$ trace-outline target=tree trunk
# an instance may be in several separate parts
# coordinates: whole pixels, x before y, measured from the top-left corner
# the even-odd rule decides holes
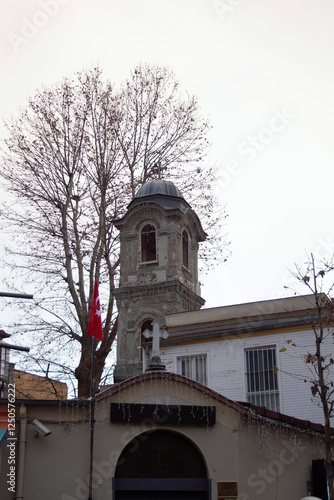
[[[320,396],[324,417],[325,439],[325,460],[328,482],[329,500],[334,500],[334,490],[332,464],[331,433],[331,428],[330,413],[328,397],[328,389],[324,374],[324,359],[321,352],[321,347],[324,337],[323,312],[323,307],[321,302],[321,298],[318,292],[317,277],[313,255],[312,256],[312,267],[314,287],[314,293],[318,316],[318,324],[313,326],[315,336],[316,348],[317,371],[319,387],[318,391]]]
[[[324,418],[325,438],[325,463],[327,472],[329,493],[329,500],[334,500],[334,486],[333,481],[332,460],[332,451],[331,447],[332,443],[331,438],[331,433],[332,435],[330,416],[328,406],[328,402],[325,394],[323,388],[322,389],[323,394],[321,398],[323,407]]]
[[[78,381],[78,398],[87,398],[91,396],[92,364],[92,345],[94,338],[88,335],[85,335],[82,340],[82,349],[80,361],[77,368],[75,370],[75,375]]]
[[[330,500],[334,500],[334,488],[333,481],[332,460],[332,455],[330,443],[330,436],[327,438],[326,436],[326,465],[328,481],[329,489],[329,498]]]
[[[75,375],[78,381],[78,398],[86,398],[91,397],[92,391],[91,385],[92,381],[92,345],[95,340],[96,339],[86,334],[82,340],[82,349],[81,358],[78,366],[75,371]],[[98,390],[105,364],[106,359],[111,350],[112,345],[117,333],[118,323],[116,318],[116,320],[107,336],[104,331],[104,339],[97,350],[95,352],[95,384],[94,393],[98,392]]]

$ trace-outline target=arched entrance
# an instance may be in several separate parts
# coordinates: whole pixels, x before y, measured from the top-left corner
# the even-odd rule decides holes
[[[186,438],[180,434],[171,431],[161,430],[155,430],[138,436],[127,445],[121,454],[116,467],[114,483],[114,500],[133,500],[137,499],[158,500],[179,500],[183,499],[202,500],[209,499],[210,482],[207,477],[206,465],[198,449]]]

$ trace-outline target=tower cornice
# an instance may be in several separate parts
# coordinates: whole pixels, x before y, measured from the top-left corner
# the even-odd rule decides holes
[[[170,280],[161,282],[146,284],[123,286],[113,290],[116,300],[132,300],[137,298],[144,299],[157,296],[162,293],[168,294],[173,292],[178,294],[180,298],[187,302],[190,305],[185,309],[190,310],[196,310],[200,308],[205,304],[205,300],[191,290],[179,280]]]

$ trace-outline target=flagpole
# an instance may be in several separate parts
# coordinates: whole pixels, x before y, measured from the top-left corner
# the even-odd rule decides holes
[[[92,337],[92,351],[91,374],[91,383],[90,426],[90,449],[89,472],[89,493],[88,500],[92,500],[92,483],[93,469],[94,447],[95,410],[95,381],[96,377],[95,370],[95,361],[96,341],[98,340],[103,341],[103,330],[102,326],[100,302],[98,290],[98,284],[97,280],[95,282],[87,330],[87,334]]]
[[[92,337],[92,359],[91,382],[91,403],[90,434],[90,457],[89,480],[89,495],[88,500],[93,500],[92,493],[92,483],[93,469],[94,447],[94,441],[95,419],[95,348],[96,342],[95,337]]]

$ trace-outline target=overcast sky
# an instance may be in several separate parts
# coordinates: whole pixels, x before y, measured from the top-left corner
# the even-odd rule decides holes
[[[282,287],[292,284],[287,269],[292,269],[294,262],[304,263],[307,252],[314,252],[317,257],[328,258],[334,251],[333,167],[334,163],[333,117],[334,112],[334,0],[80,0],[0,0],[1,45],[0,113],[4,118],[12,114],[43,84],[51,84],[74,72],[99,63],[106,75],[117,85],[126,78],[133,67],[140,62],[163,65],[173,70],[183,87],[190,93],[198,96],[204,116],[209,116],[213,129],[211,137],[213,145],[208,161],[219,165],[220,179],[217,185],[219,196],[229,215],[226,228],[231,245],[232,256],[215,271],[200,278],[203,283],[202,293],[208,307],[268,299],[293,294]]]

